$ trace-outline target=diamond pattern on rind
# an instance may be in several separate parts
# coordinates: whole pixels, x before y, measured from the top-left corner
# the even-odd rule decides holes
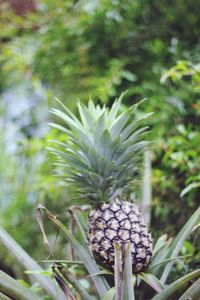
[[[112,229],[116,229],[115,230],[119,228],[120,226],[119,221],[114,218],[112,218],[107,222],[107,226]]]
[[[112,240],[116,235],[116,231],[112,229],[106,229],[105,232],[106,237],[110,240]]]
[[[120,205],[115,202],[113,202],[110,206],[110,210],[112,210],[114,212],[118,211],[120,209]]]
[[[108,239],[104,239],[102,242],[102,246],[106,251],[110,249],[112,246],[109,240]]]
[[[119,229],[118,234],[119,237],[124,241],[129,241],[130,239],[130,231],[129,231],[125,229]]]
[[[120,224],[120,228],[123,228],[129,230],[131,229],[131,223],[129,219],[125,219],[121,221]]]
[[[110,208],[110,204],[108,203],[103,203],[102,207],[100,208],[103,210],[109,209]]]
[[[132,210],[132,206],[128,204],[130,203],[126,201],[122,206],[123,207],[121,207],[126,214],[129,214]]]
[[[119,221],[121,221],[127,218],[127,213],[126,215],[123,211],[119,210],[115,213],[115,218]]]
[[[131,252],[134,257],[136,252],[137,247],[135,243],[133,242],[131,242]]]
[[[131,240],[136,244],[138,244],[140,241],[141,240],[140,237],[139,233],[135,232],[132,232],[131,235]]]
[[[133,212],[131,212],[128,216],[132,223],[134,222],[138,222],[138,218],[136,214]]]
[[[99,230],[96,230],[96,232],[95,236],[97,241],[100,242],[104,236],[104,232]]]
[[[134,230],[136,232],[140,233],[140,228],[139,224],[134,222],[133,224],[132,222],[132,230]]]
[[[107,227],[106,221],[102,218],[98,218],[96,222],[96,227],[101,230],[102,230]]]
[[[146,247],[150,246],[149,245],[148,239],[145,237],[141,237],[141,243]]]
[[[152,254],[152,241],[151,236],[148,232],[146,225],[143,218],[140,213],[137,206],[127,201],[121,201],[117,200],[110,203],[104,203],[100,208],[92,210],[89,215],[88,229],[88,233],[91,249],[96,260],[99,264],[113,270],[114,262],[114,243],[124,244],[129,240],[131,243],[131,250],[133,270],[135,274],[146,269],[150,261]]]
[[[137,256],[135,257],[139,258],[143,258],[142,259],[146,257],[146,248],[142,247],[139,247],[137,250]]]
[[[114,213],[110,210],[106,210],[103,212],[103,216],[102,216],[105,221],[107,221],[114,217]]]
[[[96,209],[93,215],[93,219],[95,220],[99,218],[100,212],[97,210]]]

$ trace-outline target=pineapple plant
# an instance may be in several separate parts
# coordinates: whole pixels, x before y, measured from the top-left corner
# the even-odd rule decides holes
[[[98,266],[90,256],[88,246],[79,242],[65,225],[44,206],[40,204],[36,209],[36,217],[44,239],[45,245],[48,245],[48,240],[45,232],[43,220],[43,212],[48,219],[62,234],[66,241],[70,242],[80,261],[70,260],[45,260],[45,266],[48,265],[48,269],[45,269],[30,257],[28,253],[0,226],[0,243],[6,247],[8,251],[15,259],[26,271],[32,277],[33,285],[13,278],[4,272],[0,270],[0,299],[19,299],[24,300],[35,299],[42,300],[50,297],[53,300],[63,299],[102,300],[110,299],[127,300],[139,299],[152,300],[162,300],[177,299],[181,300],[190,299],[199,299],[200,291],[200,270],[198,267],[185,274],[174,281],[168,279],[169,275],[174,274],[174,262],[178,263],[180,268],[184,264],[184,270],[188,271],[191,265],[188,260],[188,255],[177,257],[191,233],[195,231],[198,236],[198,225],[200,218],[200,207],[196,210],[187,222],[182,228],[176,237],[168,239],[166,234],[159,237],[155,243],[154,248],[154,253],[148,271],[129,276],[122,278],[117,263],[114,272],[115,278],[114,287],[112,282],[108,283],[102,272],[100,277]],[[89,285],[90,278],[94,285],[94,289],[87,288],[82,285],[80,281],[80,276],[77,266],[84,265],[87,272],[84,276]],[[86,221],[85,217],[78,207],[73,207],[73,215],[76,216],[76,225],[79,229]],[[124,271],[126,275],[131,271],[131,267],[130,243],[129,245],[129,255],[124,257]],[[198,261],[199,253],[197,248],[192,250],[193,255],[191,257],[192,261],[195,255]],[[85,232],[80,230],[83,240],[85,240]],[[119,247],[116,254],[116,260],[119,260]],[[177,269],[177,275],[180,275],[180,269]]]
[[[129,195],[134,181],[138,178],[141,168],[141,164],[143,157],[143,153],[148,143],[145,139],[145,136],[148,132],[148,127],[140,125],[150,114],[137,118],[135,113],[139,104],[134,105],[125,111],[121,111],[121,104],[123,94],[113,104],[111,108],[104,106],[95,106],[92,100],[89,101],[88,106],[78,103],[79,118],[75,116],[72,112],[59,101],[62,106],[62,110],[52,108],[51,112],[62,119],[63,125],[52,123],[51,125],[62,131],[66,134],[66,141],[63,143],[54,141],[59,146],[51,149],[58,158],[59,173],[62,174],[64,180],[76,196],[83,199],[86,203],[90,203],[92,207],[88,217],[88,241],[91,250],[97,263],[109,269],[114,269],[114,245],[117,244],[123,248],[129,242],[131,246],[132,269],[135,274],[144,271],[148,266],[150,262],[152,254],[152,239],[144,220],[136,204],[132,203]]]

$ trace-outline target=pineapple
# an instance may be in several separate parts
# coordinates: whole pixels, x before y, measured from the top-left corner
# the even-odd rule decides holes
[[[133,272],[137,273],[145,270],[149,264],[152,254],[152,239],[142,216],[136,204],[132,203],[130,199],[130,187],[139,174],[144,150],[148,143],[144,140],[144,136],[147,132],[148,127],[140,127],[141,122],[151,114],[149,114],[136,119],[135,114],[138,104],[134,105],[123,112],[120,110],[123,94],[113,103],[112,108],[96,106],[90,99],[88,107],[78,102],[78,109],[80,117],[79,119],[61,103],[63,110],[52,109],[52,113],[63,120],[64,125],[50,124],[54,127],[63,131],[67,135],[66,143],[58,143],[59,147],[54,152],[58,158],[58,164],[62,169],[63,178],[70,188],[71,187],[75,195],[82,198],[86,203],[91,203],[92,207],[88,217],[88,236],[89,244],[95,259],[99,264],[110,269],[114,268],[114,244],[117,243],[123,247],[127,242],[131,242],[131,249]]]

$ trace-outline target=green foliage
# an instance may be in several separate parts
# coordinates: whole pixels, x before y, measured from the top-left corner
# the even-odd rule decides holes
[[[27,300],[31,299],[36,300],[40,300],[41,298],[39,297],[29,289],[24,286],[11,277],[4,273],[5,272],[0,271],[0,288],[1,292],[6,292],[4,293],[11,297],[15,297],[16,300]]]
[[[40,35],[40,46],[36,54],[36,61],[35,72],[46,81],[54,85],[60,91],[67,90],[68,94],[81,94],[82,98],[89,93],[105,101],[109,100],[108,96],[115,96],[119,87],[124,89],[127,85],[132,86],[131,93],[136,94],[150,96],[157,94],[158,89],[156,84],[163,69],[175,63],[183,52],[185,59],[191,53],[190,45],[196,42],[199,32],[198,28],[199,22],[195,11],[199,9],[199,4],[193,0],[190,4],[182,0],[175,3],[173,9],[169,2],[161,3],[157,1],[153,3],[146,1],[126,1],[125,4],[119,1],[113,2],[102,0],[97,2],[90,1],[66,2],[59,1],[59,5],[47,0],[41,8],[41,21],[46,30]],[[198,55],[198,47],[193,47],[193,56]],[[192,36],[189,31],[190,26],[195,29]],[[183,23],[182,16],[183,12],[187,12]]]
[[[129,0],[125,2],[116,0],[81,1],[63,1],[43,0],[38,2],[36,11],[22,15],[16,15],[5,1],[1,2],[0,61],[1,66],[0,81],[0,89],[3,94],[0,100],[0,124],[2,129],[0,135],[0,216],[1,222],[21,245],[37,259],[45,256],[33,215],[34,206],[41,202],[58,213],[67,225],[70,218],[66,218],[66,206],[73,204],[71,197],[60,181],[58,182],[52,171],[52,158],[45,149],[48,139],[55,139],[64,142],[64,136],[56,129],[37,136],[34,126],[39,123],[44,127],[47,122],[47,117],[39,121],[36,116],[47,111],[47,106],[36,105],[38,109],[31,108],[20,114],[21,123],[8,113],[7,107],[11,101],[16,104],[16,108],[21,107],[18,92],[23,90],[25,84],[29,84],[28,93],[23,96],[30,105],[34,101],[31,96],[43,86],[46,88],[39,103],[48,102],[52,108],[52,95],[57,97],[76,114],[77,97],[86,102],[90,94],[95,101],[105,103],[111,106],[116,96],[128,89],[125,105],[129,107],[144,97],[148,97],[148,101],[138,111],[138,117],[151,111],[156,112],[152,124],[152,137],[155,141],[155,147],[151,154],[152,160],[152,180],[151,227],[155,238],[160,236],[164,231],[173,236],[185,223],[186,219],[198,208],[200,179],[199,162],[199,123],[200,107],[199,86],[200,21],[198,12],[200,8],[199,1],[176,1],[172,3],[168,1],[149,1]],[[181,255],[193,255],[184,259],[184,264],[176,263],[169,275],[169,281],[194,270],[199,260],[197,252],[193,247],[193,242],[191,238],[183,245]],[[5,249],[1,249],[0,259],[2,267],[11,266],[13,272],[21,277],[20,267],[12,262]],[[60,238],[56,253],[65,257],[65,242]],[[9,140],[9,127],[17,128],[17,132],[14,140]],[[13,90],[12,99],[6,99],[5,92]],[[162,245],[163,252],[159,252],[155,255],[162,257],[166,246]],[[33,116],[27,125],[25,121],[29,114]],[[50,239],[54,240],[55,236],[51,234]],[[14,145],[15,151],[9,151]],[[78,237],[82,238],[79,231]],[[113,294],[113,290],[107,294]]]
[[[200,221],[200,208],[194,213],[173,241],[167,244],[164,237],[160,237],[155,245],[153,258],[149,269],[145,272],[133,276],[132,272],[131,259],[131,251],[129,243],[122,249],[119,245],[115,244],[115,263],[114,274],[104,269],[100,271],[99,266],[95,262],[91,255],[89,247],[85,243],[81,244],[71,232],[48,210],[43,206],[39,205],[36,211],[36,216],[43,234],[45,243],[48,244],[42,220],[42,210],[52,224],[61,232],[67,241],[71,243],[76,255],[81,259],[85,267],[84,276],[86,280],[84,285],[77,268],[77,261],[56,262],[52,266],[52,274],[56,282],[56,290],[54,285],[49,279],[44,277],[46,273],[49,277],[49,271],[44,272],[33,260],[5,231],[1,229],[1,238],[6,247],[26,266],[28,266],[33,271],[28,273],[34,275],[40,284],[53,299],[59,299],[59,294],[56,296],[55,291],[61,295],[62,299],[89,299],[113,299],[114,294],[117,300],[130,299],[161,300],[166,299],[184,299],[185,295],[193,299],[197,299],[200,291],[199,283],[200,273],[200,269],[193,271],[169,284],[164,283],[167,276],[172,269],[172,263],[165,258],[176,259],[181,259],[176,257],[193,228]],[[46,299],[43,293],[40,297],[31,290],[26,283],[21,284],[1,271],[0,276],[0,292],[4,293],[9,296],[14,296],[18,299],[26,300],[31,297],[31,299]],[[78,226],[84,220],[84,215],[78,213],[76,225]],[[89,290],[90,284],[90,279],[94,282],[96,290]],[[160,275],[154,275],[155,265]],[[72,208],[71,212],[73,215],[77,208]],[[85,231],[81,231],[84,240]],[[162,252],[162,257],[157,255]],[[166,247],[163,253],[163,246],[163,245]],[[114,287],[112,277],[114,277]],[[192,280],[192,285],[188,285]],[[89,272],[90,277],[86,276]]]
[[[57,200],[60,193],[59,188],[55,189],[56,183],[56,179],[48,168],[52,169],[48,161],[47,151],[45,149],[45,141],[42,141],[36,138],[29,141],[25,139],[18,149],[17,159],[13,158],[11,153],[6,150],[6,146],[3,144],[4,140],[2,135],[1,152],[1,157],[2,157],[0,182],[1,198],[0,202],[1,208],[0,212],[1,220],[1,224],[7,228],[10,228],[10,232],[13,234],[17,241],[20,241],[25,248],[34,250],[34,246],[38,243],[37,228],[35,224],[33,211],[38,202],[48,202],[49,197],[53,201]],[[31,241],[26,239],[30,234],[34,236]],[[33,226],[27,227],[28,223],[31,222]],[[16,226],[19,230],[15,230]]]
[[[130,1],[95,1],[60,1],[56,2],[48,0],[39,3],[36,12],[21,16],[16,16],[11,10],[7,10],[3,20],[6,39],[2,37],[2,54],[1,58],[2,68],[2,88],[19,83],[25,78],[33,82],[38,80],[44,83],[47,88],[47,98],[51,95],[57,96],[69,107],[74,108],[77,96],[86,101],[89,93],[95,100],[111,104],[115,96],[124,90],[129,89],[126,102],[128,106],[145,97],[149,98],[144,108],[145,112],[154,111],[155,117],[152,126],[152,134],[156,139],[156,150],[153,156],[153,186],[154,194],[153,205],[155,209],[152,221],[155,228],[159,222],[166,228],[168,223],[174,224],[166,229],[169,232],[180,226],[185,221],[178,218],[179,209],[173,199],[178,199],[181,192],[187,185],[198,182],[198,160],[199,148],[188,146],[193,134],[198,138],[199,127],[198,123],[199,113],[199,51],[200,47],[198,39],[200,31],[199,20],[196,12],[200,9],[198,1],[178,1],[172,5],[168,2]],[[198,190],[194,188],[181,202],[186,203],[183,215],[188,215],[197,205]],[[188,143],[182,140],[175,148],[173,144],[183,136],[179,129],[182,125],[188,133]],[[190,166],[183,175],[183,162],[186,158]],[[187,210],[187,204],[192,208]],[[196,165],[194,169],[190,164]],[[168,203],[166,207],[166,197]]]
[[[52,153],[56,155],[59,169],[58,175],[62,176],[68,187],[72,189],[72,193],[79,199],[84,198],[86,203],[91,202],[96,203],[105,202],[119,195],[130,196],[127,190],[131,185],[131,192],[134,180],[139,177],[140,170],[139,167],[143,158],[143,154],[149,142],[144,139],[148,132],[148,126],[139,126],[152,114],[146,114],[137,119],[136,113],[139,103],[120,113],[122,95],[113,104],[110,109],[106,106],[100,107],[99,105],[95,106],[91,99],[87,106],[78,102],[79,119],[61,103],[63,110],[53,109],[50,111],[64,122],[63,126],[52,123],[51,125],[56,128],[61,130],[66,136],[66,142],[61,143],[55,140],[52,141],[57,148],[49,148]]]

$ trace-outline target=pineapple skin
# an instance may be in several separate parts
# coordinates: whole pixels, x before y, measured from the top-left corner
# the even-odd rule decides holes
[[[88,217],[88,233],[90,248],[91,249],[95,259],[99,264],[111,270],[114,270],[114,244],[124,245],[129,241],[131,244],[131,249],[133,273],[138,273],[146,270],[150,262],[152,255],[152,240],[151,235],[148,231],[147,227],[141,214],[139,211],[138,206],[128,201],[125,201],[121,199],[117,199],[111,202],[104,203],[100,206],[91,210]]]

